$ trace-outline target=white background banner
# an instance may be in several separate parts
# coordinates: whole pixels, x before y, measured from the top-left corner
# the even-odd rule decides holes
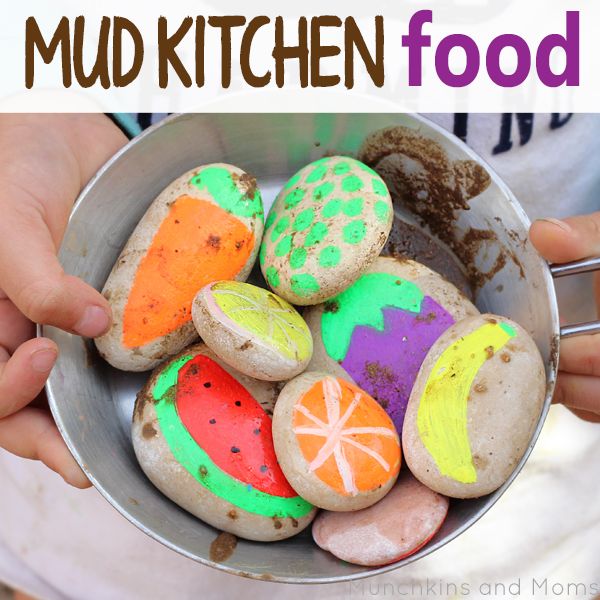
[[[109,0],[94,3],[71,0],[5,2],[0,30],[0,52],[3,76],[0,85],[0,110],[35,111],[97,111],[150,112],[196,111],[249,112],[299,111],[340,112],[373,111],[469,112],[493,111],[600,112],[600,3],[593,0],[437,0],[304,1],[297,3],[268,0],[195,1],[171,0],[164,2]],[[224,48],[229,48],[226,32],[214,16],[244,16],[230,31],[231,65],[223,81]],[[122,32],[121,50],[116,52],[115,17],[127,18],[129,29]],[[168,53],[166,43],[180,29],[181,39]],[[284,58],[282,47],[298,46],[297,56]],[[161,62],[168,75],[168,85],[162,88],[159,74]],[[119,82],[114,69],[126,75],[135,66],[127,83]],[[50,43],[62,22],[62,40]],[[306,21],[306,39],[299,32],[304,17]],[[97,69],[96,81],[93,76],[95,63],[107,65]],[[382,42],[382,54],[377,57],[377,41]],[[325,14],[339,19],[314,20]],[[173,67],[175,61],[181,62],[179,75]],[[382,16],[378,32],[375,17]],[[370,71],[365,56],[374,62]],[[103,31],[101,25],[104,16],[108,18]],[[284,18],[279,27],[275,17]]]

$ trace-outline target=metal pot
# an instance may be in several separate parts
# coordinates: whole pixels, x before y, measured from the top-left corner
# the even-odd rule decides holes
[[[297,169],[328,152],[354,155],[370,133],[391,125],[401,125],[442,146],[450,161],[469,160],[483,166],[492,178],[488,188],[469,202],[470,210],[460,211],[457,219],[447,226],[460,238],[469,227],[493,231],[493,240],[473,258],[475,268],[487,269],[493,252],[509,252],[515,259],[508,262],[476,292],[479,309],[508,316],[527,328],[537,342],[546,365],[547,399],[529,448],[509,480],[494,494],[475,500],[453,502],[446,522],[433,540],[418,553],[397,563],[377,569],[349,565],[320,550],[311,540],[310,532],[271,545],[240,540],[232,557],[220,564],[210,559],[210,547],[218,532],[176,506],[150,483],[137,464],[131,443],[130,426],[134,399],[147,376],[116,371],[97,357],[90,342],[51,327],[43,327],[43,334],[56,341],[62,351],[46,388],[55,420],[73,455],[101,494],[132,523],[163,544],[198,562],[235,574],[265,580],[299,583],[319,583],[347,581],[390,571],[427,556],[462,533],[492,507],[522,469],[538,436],[551,403],[558,362],[559,322],[551,269],[528,242],[529,220],[508,188],[475,153],[449,133],[418,116],[391,114],[230,114],[206,115],[196,114],[171,117],[137,137],[105,165],[80,196],[74,208],[59,256],[66,270],[100,289],[129,235],[153,199],[178,175],[202,163],[230,162],[256,175],[267,206],[287,179]],[[556,276],[594,268],[596,263],[556,268]],[[581,328],[568,328],[562,332],[568,335],[581,332]],[[583,330],[598,329],[593,324]]]

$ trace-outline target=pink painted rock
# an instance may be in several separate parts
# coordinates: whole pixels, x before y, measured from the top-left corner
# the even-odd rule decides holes
[[[395,562],[412,554],[423,547],[437,532],[446,518],[449,503],[448,498],[440,495],[423,485],[408,472],[404,472],[392,490],[379,502],[365,509],[353,512],[321,512],[313,524],[312,531],[313,538],[318,546],[346,562],[367,566],[380,566]]]

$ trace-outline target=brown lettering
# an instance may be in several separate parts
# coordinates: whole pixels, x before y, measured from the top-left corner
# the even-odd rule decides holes
[[[32,16],[27,19],[26,24],[25,45],[26,43],[25,56],[25,82],[27,89],[31,89],[34,85],[35,73],[35,51],[37,51],[46,65],[51,63],[60,45],[61,50],[63,85],[67,88],[71,87],[72,81],[70,50],[70,29],[68,17],[62,17],[57,27],[49,44],[47,45],[37,23],[36,19]]]
[[[311,85],[314,87],[331,87],[340,83],[340,75],[321,75],[320,70],[320,62],[322,58],[338,56],[342,50],[337,46],[321,46],[321,27],[340,27],[342,23],[341,19],[336,16],[325,15],[312,18],[311,23],[311,51],[310,55],[311,65]]]
[[[115,87],[124,87],[133,82],[140,72],[143,63],[144,53],[144,46],[141,34],[137,27],[130,20],[117,16],[114,18],[113,33],[113,82]],[[129,71],[123,73],[122,57],[123,35],[125,31],[129,34],[134,45],[134,54],[133,63]]]
[[[195,78],[197,87],[203,87],[205,82],[205,67],[204,63],[205,57],[205,50],[204,46],[205,42],[205,37],[206,21],[204,17],[198,16],[196,20],[195,52]]]
[[[108,50],[111,22],[110,18],[106,16],[102,18],[98,40],[98,44],[96,52],[96,59],[89,75],[85,75],[84,58],[84,45],[85,17],[79,15],[75,20],[74,24],[73,45],[73,69],[75,77],[80,86],[84,88],[92,87],[99,78],[103,89],[109,89],[111,84],[108,62]]]
[[[258,76],[254,74],[251,67],[250,60],[251,48],[252,42],[257,31],[261,27],[270,23],[269,17],[265,16],[257,16],[249,22],[243,35],[240,50],[240,64],[242,75],[247,83],[252,87],[259,88],[264,87],[270,83],[271,79],[271,73],[269,70],[264,76]]]
[[[158,24],[158,59],[159,81],[159,87],[163,89],[167,87],[169,82],[169,66],[170,64],[184,86],[188,88],[192,86],[192,80],[185,68],[176,52],[176,48],[193,25],[194,21],[192,17],[188,16],[183,21],[175,33],[169,37],[167,30],[168,26],[166,17],[160,17]]]
[[[246,23],[246,18],[242,16],[212,16],[207,20],[210,26],[221,29],[221,80],[223,88],[228,88],[231,83],[231,28],[242,26]]]
[[[285,81],[285,65],[284,61],[288,59],[299,59],[299,70],[301,87],[304,88],[308,86],[309,53],[308,42],[308,30],[307,19],[301,16],[298,21],[298,46],[284,46],[284,22],[282,16],[277,16],[275,22],[275,45],[272,55],[275,60],[275,75],[276,83],[279,88],[283,88]]]
[[[384,24],[382,16],[375,16],[375,59],[371,55],[360,30],[353,17],[348,17],[345,21],[345,86],[349,89],[354,88],[354,48],[358,51],[373,82],[378,87],[383,87],[385,78],[384,59]]]

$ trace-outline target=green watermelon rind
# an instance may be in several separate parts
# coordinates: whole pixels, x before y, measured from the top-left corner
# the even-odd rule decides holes
[[[165,399],[165,395],[177,382],[178,371],[194,356],[183,356],[166,367],[158,377],[152,390],[158,422],[162,433],[175,458],[198,483],[217,496],[247,512],[268,517],[289,518],[303,518],[313,509],[312,505],[299,496],[288,498],[272,495],[261,491],[232,477],[215,464],[204,449],[200,447],[187,430],[178,416],[175,402]],[[199,474],[202,466],[204,474]]]

